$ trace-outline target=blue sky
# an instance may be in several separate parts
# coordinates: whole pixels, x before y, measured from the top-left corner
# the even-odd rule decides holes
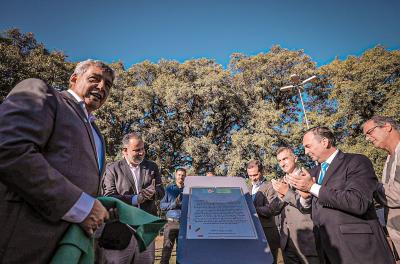
[[[127,67],[145,60],[156,62],[163,58],[182,62],[189,59],[204,57],[214,59],[225,67],[229,61],[229,56],[235,52],[252,55],[268,51],[275,43],[290,49],[303,49],[319,66],[330,62],[337,56],[343,59],[350,55],[358,55],[367,49],[379,44],[389,49],[400,49],[400,0],[349,0],[345,1],[305,0],[301,1],[287,0],[274,1],[264,0],[188,0],[184,1],[162,0],[120,0],[114,1],[70,0],[66,1],[54,0],[1,0],[0,32],[15,26],[23,32],[33,32],[38,40],[48,48],[62,50],[72,62],[90,58],[100,59],[109,62],[121,60]]]

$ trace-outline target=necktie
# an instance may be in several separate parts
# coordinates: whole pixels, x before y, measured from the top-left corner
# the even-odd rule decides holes
[[[99,173],[101,173],[102,166],[104,161],[103,160],[103,151],[101,139],[95,128],[94,129],[93,125],[96,119],[96,117],[87,111],[86,107],[83,101],[79,102],[79,104],[82,108],[85,113],[90,128],[91,128],[94,139],[97,157]]]
[[[324,177],[329,166],[329,163],[325,162],[324,161],[321,165],[321,169],[320,176],[318,180],[318,184],[321,185]]]

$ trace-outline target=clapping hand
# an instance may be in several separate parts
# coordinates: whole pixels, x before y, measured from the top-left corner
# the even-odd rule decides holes
[[[140,204],[148,200],[151,200],[155,194],[156,191],[155,186],[155,179],[153,179],[151,184],[146,188],[141,190],[141,191],[138,196],[138,203]]]
[[[181,195],[178,195],[175,200],[175,202],[176,206],[180,206],[182,202],[181,199]]]
[[[279,194],[280,198],[281,198],[286,195],[287,192],[289,188],[289,185],[285,182],[281,180],[276,180],[272,179],[271,182],[274,190]]]
[[[315,182],[315,180],[314,180],[306,169],[302,168],[300,173],[298,173],[287,175],[287,179],[289,184],[298,190],[302,192],[309,192],[311,188],[311,187]]]

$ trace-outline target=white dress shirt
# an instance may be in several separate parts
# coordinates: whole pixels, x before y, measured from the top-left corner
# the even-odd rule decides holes
[[[319,190],[320,192],[321,185],[314,183],[311,188],[310,191],[311,194],[317,197],[319,196]],[[340,150],[337,150],[332,154],[330,156],[325,162],[329,164],[327,171],[329,168],[329,167],[333,160],[336,156],[339,151]],[[322,168],[319,174],[319,178],[321,176]]]

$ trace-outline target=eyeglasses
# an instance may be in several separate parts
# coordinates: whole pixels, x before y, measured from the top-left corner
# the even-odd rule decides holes
[[[365,134],[365,136],[370,136],[373,131],[378,127],[382,127],[380,125],[376,125],[378,126],[375,126],[369,129]]]

